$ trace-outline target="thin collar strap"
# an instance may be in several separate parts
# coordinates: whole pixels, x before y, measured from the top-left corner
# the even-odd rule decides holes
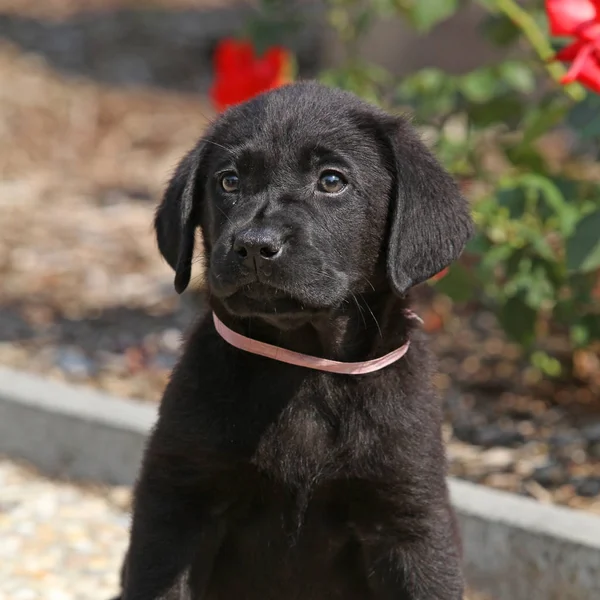
[[[407,353],[410,345],[410,340],[400,347],[381,357],[371,360],[356,362],[344,362],[325,359],[292,351],[246,337],[228,328],[213,311],[213,322],[218,333],[226,342],[235,347],[244,351],[289,364],[322,371],[341,374],[358,375],[370,373],[381,369],[397,361]],[[407,311],[407,316],[417,320],[422,323],[422,319],[411,311]]]

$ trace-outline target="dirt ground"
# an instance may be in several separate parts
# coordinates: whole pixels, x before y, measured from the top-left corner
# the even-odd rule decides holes
[[[98,387],[115,394],[157,401],[179,351],[181,336],[201,302],[192,292],[182,302],[172,290],[172,274],[157,252],[151,228],[153,210],[173,166],[198,137],[213,114],[202,92],[210,78],[208,54],[193,55],[170,70],[162,53],[142,51],[143,62],[131,61],[135,48],[125,58],[114,48],[114,39],[126,49],[131,42],[121,19],[112,18],[93,25],[78,16],[78,3],[66,0],[15,3],[0,1],[0,364]],[[492,315],[476,305],[455,306],[426,286],[417,293],[418,309],[425,318],[440,365],[439,384],[447,416],[445,432],[448,441],[450,469],[454,475],[549,502],[600,512],[600,405],[597,389],[588,385],[540,381],[524,362],[517,347],[505,340]],[[173,24],[160,31],[160,49],[181,44]],[[95,1],[86,5],[104,9],[138,5],[131,0]],[[169,0],[168,10],[197,8],[197,1]],[[64,39],[91,54],[83,60]],[[147,4],[167,10],[163,1]],[[193,34],[185,43],[194,48]]]

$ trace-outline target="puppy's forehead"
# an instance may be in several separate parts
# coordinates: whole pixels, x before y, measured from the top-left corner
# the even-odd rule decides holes
[[[249,103],[229,112],[217,125],[214,140],[226,147],[230,155],[236,159],[254,157],[261,160],[271,159],[281,162],[287,159],[305,161],[324,161],[355,156],[359,159],[366,153],[374,153],[375,136],[360,125],[360,113],[354,105],[338,101],[330,103],[324,102],[322,97],[313,98],[309,95],[293,102],[281,96],[265,97],[259,101]]]

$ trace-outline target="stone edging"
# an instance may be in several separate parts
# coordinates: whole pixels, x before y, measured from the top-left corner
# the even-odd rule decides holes
[[[147,434],[156,417],[156,408],[150,404],[109,396],[90,389],[57,382],[0,367],[0,453],[26,459],[49,474],[119,484],[131,484],[135,479]]]
[[[543,505],[535,501],[466,482],[450,479],[451,494],[463,528],[465,567],[470,584],[476,589],[490,594],[493,600],[597,600],[600,596],[600,517],[563,507]],[[156,417],[156,408],[146,403],[109,396],[90,389],[48,380],[0,367],[0,453],[28,460],[49,474],[128,485],[134,482],[147,435]]]

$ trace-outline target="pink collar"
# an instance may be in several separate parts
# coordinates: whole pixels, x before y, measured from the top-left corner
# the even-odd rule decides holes
[[[306,355],[258,341],[239,334],[228,328],[213,312],[213,319],[216,330],[223,339],[231,345],[239,349],[285,363],[327,372],[355,375],[366,374],[379,370],[397,361],[407,353],[410,345],[410,341],[393,351],[381,357],[367,361],[355,362],[342,362]],[[408,316],[423,322],[417,315],[409,311]]]

